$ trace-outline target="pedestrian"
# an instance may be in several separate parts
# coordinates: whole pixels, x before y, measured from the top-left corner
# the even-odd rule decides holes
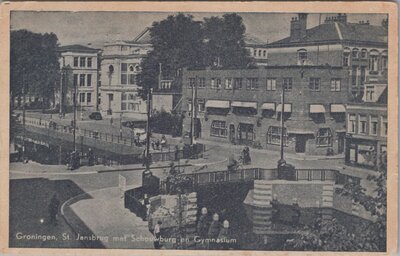
[[[149,199],[148,194],[145,193],[144,195],[144,199],[143,201],[144,205],[146,208],[146,214],[145,218],[146,220],[148,215],[149,217],[150,203]]]
[[[166,147],[167,143],[167,141],[165,135],[162,135],[161,140],[161,148],[162,148]]]
[[[113,126],[113,117],[111,117],[110,120],[110,125]]]
[[[60,201],[58,199],[56,194],[54,194],[50,201],[49,207],[50,223],[54,224],[52,225],[57,225],[57,218],[58,210],[60,205]]]
[[[235,159],[234,154],[231,154],[228,160],[228,164],[227,167],[228,171],[232,172],[237,170],[238,164],[238,163]]]
[[[197,225],[197,233],[200,238],[206,238],[209,227],[209,221],[208,212],[207,208],[203,207],[201,210],[201,215],[199,218]]]
[[[231,235],[230,232],[229,226],[229,222],[228,220],[224,220],[223,225],[219,233],[218,238],[220,241],[220,246],[218,246],[222,249],[226,249],[225,250],[229,249],[229,240]]]
[[[160,243],[161,233],[161,228],[162,222],[159,220],[158,220],[156,225],[155,225],[153,233],[154,233],[155,240],[154,241],[154,248],[156,249],[160,249],[161,247]]]
[[[211,241],[209,245],[210,249],[212,249],[216,247],[215,245],[216,245],[215,241],[212,241],[217,239],[221,228],[221,225],[219,221],[219,216],[216,212],[213,216],[212,222],[211,223],[209,227],[208,234],[208,238],[212,240]]]
[[[93,166],[94,164],[94,154],[92,149],[90,148],[89,147],[88,154],[88,166]]]

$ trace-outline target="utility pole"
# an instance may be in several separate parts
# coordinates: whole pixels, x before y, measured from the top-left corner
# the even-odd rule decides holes
[[[150,171],[150,151],[149,153],[150,147],[150,127],[151,109],[151,100],[152,94],[151,96],[152,91],[152,87],[148,89],[147,102],[147,117],[146,136],[146,154],[145,159],[146,167],[146,171]]]
[[[25,162],[25,147],[26,131],[26,127],[25,110],[26,101],[25,96],[25,70],[23,70],[22,79],[22,86],[23,104],[23,134],[22,157],[24,164]]]
[[[65,77],[65,70],[63,65],[61,76],[60,87],[59,100],[60,98],[59,102],[60,106],[59,107],[59,112],[61,118],[63,110],[63,108],[62,110],[63,100],[63,85]]]
[[[192,93],[191,110],[191,116],[190,133],[190,145],[193,146],[194,140],[195,126],[194,121],[195,123],[195,116],[196,112],[195,108],[196,104],[195,105],[196,97],[196,92],[197,86],[196,88],[197,81],[197,77],[196,75],[194,84],[192,86]]]
[[[281,126],[280,145],[280,159],[278,162],[278,169],[279,171],[279,166],[285,163],[284,156],[284,115],[285,97],[285,88],[284,84],[282,87],[281,102]]]
[[[75,152],[76,150],[76,107],[77,90],[77,86],[75,83],[74,88],[73,105],[74,112],[73,117],[73,148]]]

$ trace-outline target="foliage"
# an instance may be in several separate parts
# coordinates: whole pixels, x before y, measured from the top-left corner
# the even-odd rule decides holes
[[[387,174],[386,155],[382,154],[377,175],[371,175],[367,178],[374,183],[376,188],[372,195],[366,193],[366,190],[361,185],[351,181],[344,185],[343,189],[337,189],[336,192],[344,196],[349,196],[353,199],[355,203],[358,203],[374,217],[376,218],[374,222],[370,223],[362,223],[355,231],[350,231],[349,227],[341,224],[335,219],[331,220],[319,220],[314,227],[308,227],[305,232],[286,243],[286,249],[299,250],[312,250],[335,251],[386,251],[386,222],[387,200],[387,192],[386,188]]]
[[[25,84],[25,94],[38,97],[43,99],[47,104],[54,95],[54,87],[58,84],[60,75],[59,70],[59,56],[57,50],[57,36],[52,33],[47,33],[43,34],[35,33],[25,30],[11,31],[10,68],[11,73],[10,78],[11,86],[10,90],[12,99],[22,95],[23,84]]]
[[[246,67],[250,61],[244,42],[245,27],[241,17],[236,14],[225,14],[222,18],[218,17],[205,18],[204,21],[195,21],[191,15],[180,14],[172,15],[159,22],[154,22],[150,29],[151,43],[153,48],[141,62],[142,71],[137,83],[142,87],[140,94],[143,99],[147,99],[147,88],[155,88],[158,82],[160,63],[162,64],[162,75],[163,79],[174,79],[179,76],[180,70],[184,68],[203,68],[207,66],[215,66],[218,62],[220,67]],[[173,86],[182,86],[178,83],[173,83]]]
[[[182,118],[179,114],[175,113],[171,113],[161,110],[163,111],[155,111],[152,116],[151,119],[152,132],[164,134],[169,134],[173,136],[181,136],[182,134]]]

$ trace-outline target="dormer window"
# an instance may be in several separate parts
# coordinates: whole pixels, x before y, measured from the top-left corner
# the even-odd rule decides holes
[[[352,58],[354,59],[358,59],[359,57],[359,49],[357,48],[353,48],[352,51]]]
[[[307,52],[305,49],[301,49],[299,50],[298,51],[298,64],[300,65],[304,65],[307,61],[308,57]]]

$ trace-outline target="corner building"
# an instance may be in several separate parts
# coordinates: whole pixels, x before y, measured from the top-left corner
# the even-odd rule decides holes
[[[190,134],[191,121],[193,124],[195,137],[203,139],[250,146],[267,149],[280,150],[280,119],[284,117],[284,143],[286,151],[293,152],[320,155],[344,153],[345,133],[345,124],[346,114],[345,105],[351,98],[351,89],[348,84],[347,71],[340,67],[318,66],[308,65],[306,66],[268,66],[251,69],[229,70],[210,69],[200,70],[183,70],[183,107],[184,121],[183,126],[184,136]],[[284,114],[281,113],[281,94],[285,87],[285,99]]]

